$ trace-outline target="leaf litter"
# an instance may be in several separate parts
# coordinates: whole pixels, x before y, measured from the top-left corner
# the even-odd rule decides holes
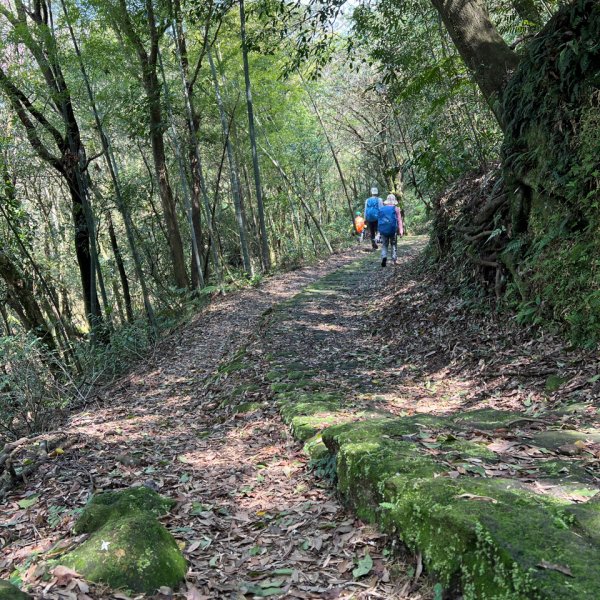
[[[283,301],[319,277],[356,259],[356,250],[336,256],[313,267],[270,279],[258,289],[246,290],[220,300],[162,343],[146,363],[101,392],[86,409],[72,416],[65,428],[78,441],[57,453],[9,496],[0,510],[0,575],[26,587],[35,598],[82,600],[112,598],[137,600],[142,598],[83,581],[77,573],[58,565],[51,573],[46,561],[55,560],[86,538],[69,533],[79,513],[93,492],[143,484],[178,501],[173,511],[161,520],[176,538],[190,565],[187,577],[180,590],[159,589],[154,597],[195,599],[264,597],[309,598],[391,598],[419,600],[433,597],[426,584],[414,589],[405,587],[412,558],[392,555],[387,538],[347,513],[337,502],[330,487],[314,478],[306,469],[306,459],[268,400],[264,385],[236,394],[235,404],[252,401],[259,405],[255,411],[235,414],[229,402],[235,385],[259,376],[260,349],[255,356],[245,356],[244,373],[217,374],[221,358],[244,343],[259,328],[261,316],[273,303]]]

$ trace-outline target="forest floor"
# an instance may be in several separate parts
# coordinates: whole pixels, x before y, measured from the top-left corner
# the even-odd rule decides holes
[[[163,341],[142,365],[104,391],[85,410],[73,415],[62,429],[65,450],[44,464],[0,506],[0,576],[19,581],[37,598],[127,598],[120,593],[73,578],[44,578],[46,557],[70,545],[70,531],[78,513],[92,492],[144,484],[177,501],[175,509],[162,521],[183,547],[189,566],[186,582],[173,596],[196,600],[207,598],[243,598],[279,595],[291,598],[383,598],[411,600],[441,598],[441,591],[422,575],[422,559],[403,553],[397,544],[343,508],[325,477],[317,477],[300,445],[282,422],[273,394],[273,367],[313,374],[305,389],[333,390],[347,399],[346,413],[357,419],[368,410],[397,416],[455,414],[487,407],[519,414],[509,428],[483,432],[472,426],[465,436],[500,452],[503,459],[485,473],[477,462],[448,467],[451,477],[508,475],[539,492],[583,503],[590,498],[590,487],[597,484],[600,441],[590,429],[597,419],[600,378],[598,357],[591,352],[567,350],[558,338],[522,329],[505,320],[474,311],[423,270],[418,256],[426,240],[407,237],[400,246],[399,265],[381,269],[377,255],[360,246],[310,267],[266,280],[261,286],[218,299],[185,328]],[[559,455],[568,474],[570,461],[585,470],[588,486],[573,488],[543,482],[536,461],[545,454]],[[542,444],[537,437],[550,428],[549,411],[553,411],[552,424],[576,436]],[[421,437],[424,452],[435,453],[438,430]],[[323,289],[316,282],[327,275],[329,284]],[[168,598],[173,592],[164,589],[156,598]]]

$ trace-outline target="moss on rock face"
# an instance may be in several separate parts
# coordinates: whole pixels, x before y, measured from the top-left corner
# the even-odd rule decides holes
[[[475,457],[484,463],[496,461],[495,454],[483,446],[447,436],[436,446],[434,455],[427,455],[422,445],[411,441],[419,427],[420,416],[401,419],[387,419],[336,426],[325,430],[321,435],[327,447],[337,454],[338,490],[363,519],[381,524],[386,531],[395,532],[414,552],[421,552],[428,567],[447,586],[459,586],[466,598],[514,599],[600,597],[600,576],[589,568],[600,548],[592,533],[600,529],[599,514],[589,509],[574,517],[566,510],[571,506],[568,501],[533,493],[517,481],[497,478],[446,477],[453,463]],[[546,563],[567,566],[573,574],[571,578],[558,571],[538,566]],[[452,419],[442,418],[427,419],[427,426],[449,424]]]
[[[76,524],[75,531],[79,533],[91,533],[90,537],[74,550],[63,557],[60,563],[75,570],[88,580],[105,583],[114,589],[125,589],[137,592],[151,593],[162,586],[175,587],[184,579],[187,569],[186,562],[174,538],[156,517],[165,514],[174,505],[173,501],[162,497],[152,490],[143,487],[98,494],[91,500]]]
[[[148,513],[149,517],[153,516],[157,517],[167,514],[174,505],[174,501],[161,496],[147,487],[141,486],[124,490],[104,492],[94,495],[75,524],[74,532],[78,534],[85,533],[92,533],[101,527],[110,519],[129,516],[139,512]]]
[[[30,596],[9,582],[4,580],[0,580],[0,600],[30,600],[32,596]]]
[[[593,346],[600,341],[600,248],[598,199],[600,195],[598,172],[600,165],[600,107],[598,93],[600,83],[600,4],[595,0],[575,0],[564,3],[539,34],[527,44],[524,54],[504,93],[504,113],[507,117],[504,144],[504,176],[509,192],[518,187],[524,193],[513,199],[511,241],[500,258],[514,274],[522,299],[521,308],[561,323],[576,342]],[[553,376],[547,381],[547,391],[551,393],[561,386],[561,377]]]

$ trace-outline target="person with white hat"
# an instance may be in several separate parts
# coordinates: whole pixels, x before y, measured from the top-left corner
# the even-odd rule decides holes
[[[398,202],[394,194],[389,194],[380,209],[378,215],[378,224],[379,232],[382,238],[382,259],[381,266],[385,267],[387,263],[388,247],[391,243],[392,255],[392,260],[395,266],[397,259],[397,235],[403,236],[404,233],[401,212],[398,206]]]
[[[378,187],[371,187],[371,196],[365,201],[364,212],[364,217],[369,229],[373,250],[378,248],[375,240],[377,232],[377,228],[378,214],[380,209],[383,205],[383,200],[378,195]]]

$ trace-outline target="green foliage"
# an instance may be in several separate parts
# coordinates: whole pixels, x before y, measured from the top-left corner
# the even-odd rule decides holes
[[[439,25],[439,16],[429,0],[416,0],[400,3],[389,0],[383,0],[375,5],[362,4],[353,10],[354,35],[351,42],[354,49],[361,48],[365,62],[373,63],[380,82],[373,84],[380,97],[382,92],[388,96],[403,128],[401,138],[409,141],[408,147],[404,148],[402,168],[404,188],[415,188],[415,182],[410,175],[414,174],[421,191],[431,197],[466,172],[494,160],[500,144],[500,135],[496,124],[447,34]]]
[[[30,333],[11,337],[0,337],[0,363],[3,367],[0,373],[0,438],[5,436],[14,437],[23,432],[30,433],[46,429],[61,410],[65,409],[70,397],[75,393],[75,384],[63,375],[61,371],[63,367],[58,357],[49,355],[36,336]]]
[[[336,459],[336,455],[334,454],[328,453],[318,458],[312,459],[309,463],[309,467],[316,477],[324,480],[331,485],[335,485],[337,480]]]
[[[578,0],[561,9],[539,36],[528,45],[520,67],[508,87],[505,96],[505,113],[509,116],[504,147],[506,178],[525,187],[529,196],[527,232],[514,237],[504,251],[509,260],[518,260],[521,295],[518,316],[521,321],[537,323],[550,320],[565,327],[575,342],[592,346],[600,342],[600,241],[600,95],[600,6],[589,0]]]

